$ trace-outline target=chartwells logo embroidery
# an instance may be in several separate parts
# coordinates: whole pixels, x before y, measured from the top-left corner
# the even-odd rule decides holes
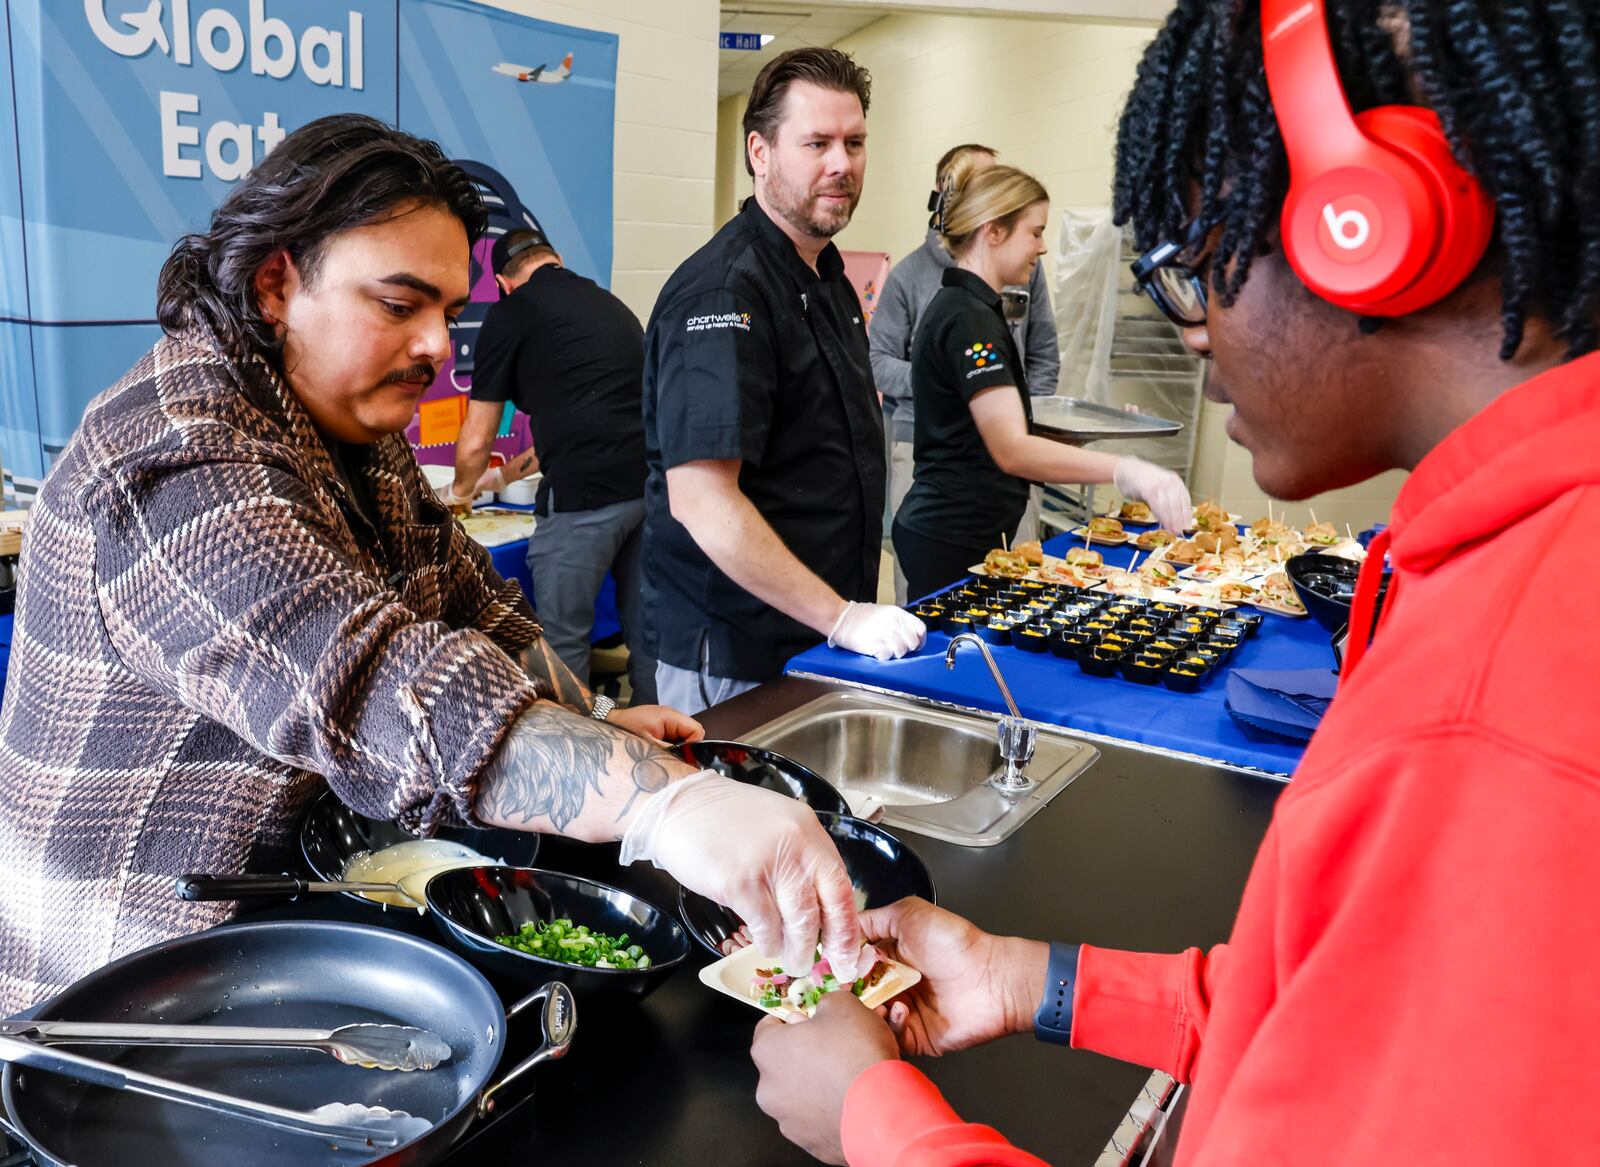
[[[684,330],[689,333],[730,328],[748,332],[751,325],[751,315],[747,312],[729,312],[688,317]]]
[[[969,379],[980,372],[997,370],[1004,367],[999,355],[995,353],[993,343],[978,342],[964,350],[963,355],[971,361],[973,368],[966,373]]]

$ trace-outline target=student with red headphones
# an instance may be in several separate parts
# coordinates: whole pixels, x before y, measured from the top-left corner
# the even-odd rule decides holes
[[[864,913],[864,929],[925,975],[882,1019],[838,993],[808,1023],[757,1027],[758,1100],[788,1136],[824,1160],[862,1167],[1040,1163],[989,1128],[964,1123],[903,1054],[941,1055],[1017,1031],[1166,1070],[1193,1086],[1175,1156],[1179,1167],[1261,1164],[1590,1164],[1600,1158],[1599,1045],[1600,764],[1594,751],[1597,627],[1573,581],[1592,577],[1592,537],[1600,526],[1600,13],[1589,0],[1180,0],[1142,65],[1119,135],[1116,209],[1149,247],[1135,273],[1196,352],[1214,361],[1207,396],[1234,405],[1228,433],[1251,452],[1256,480],[1272,496],[1298,500],[1397,468],[1412,472],[1361,578],[1340,692],[1273,816],[1227,945],[1166,956],[999,937],[919,900]],[[1380,620],[1374,602],[1386,556],[1394,571]]]

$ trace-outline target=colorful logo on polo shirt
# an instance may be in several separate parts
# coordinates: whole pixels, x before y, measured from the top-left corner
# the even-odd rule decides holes
[[[978,342],[965,350],[964,355],[972,361],[974,367],[980,369],[999,363],[999,357],[994,351],[994,344]]]
[[[750,330],[752,318],[750,312],[728,312],[688,317],[684,331],[690,333],[721,329],[734,329],[745,332]]]

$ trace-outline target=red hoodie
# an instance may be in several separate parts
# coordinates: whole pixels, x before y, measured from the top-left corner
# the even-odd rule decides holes
[[[1600,615],[1592,582],[1600,565],[1600,354],[1551,371],[1502,396],[1431,451],[1400,493],[1388,534],[1395,579],[1376,637],[1342,688],[1276,811],[1249,880],[1229,945],[1171,956],[1081,949],[1072,1045],[1165,1070],[1194,1085],[1176,1159],[1180,1167],[1234,1167],[1241,1163],[1438,1165],[1600,1163],[1600,749]],[[983,1128],[961,1124],[924,1076],[893,1062],[865,1071],[849,1091],[841,1133],[851,1167],[1039,1163]]]

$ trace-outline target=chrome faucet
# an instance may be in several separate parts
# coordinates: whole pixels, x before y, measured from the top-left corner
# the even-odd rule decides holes
[[[958,648],[963,642],[970,642],[980,650],[1010,712],[1010,716],[1001,717],[998,728],[998,740],[1000,752],[1006,763],[1005,772],[990,779],[989,784],[1004,794],[1014,796],[1025,794],[1035,784],[1024,772],[1034,753],[1038,727],[1022,716],[1004,679],[986,643],[973,633],[963,633],[952,638],[945,654],[946,670],[953,668]]]

